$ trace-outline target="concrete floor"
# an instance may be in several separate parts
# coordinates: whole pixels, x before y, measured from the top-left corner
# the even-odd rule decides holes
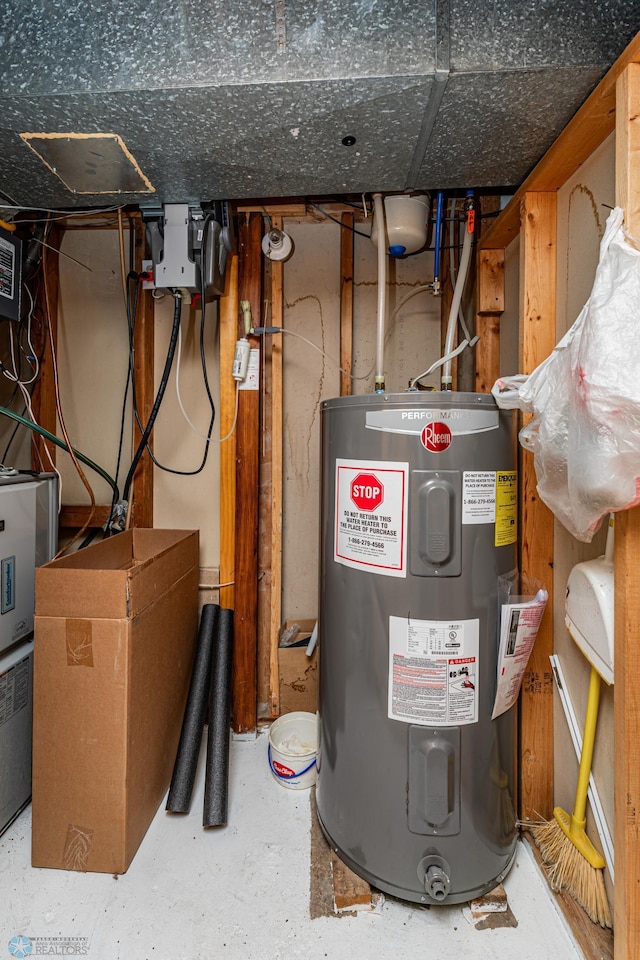
[[[30,936],[34,955],[84,955],[94,960],[219,960],[324,960],[374,960],[428,957],[440,960],[552,960],[580,960],[581,956],[552,900],[525,845],[520,843],[516,863],[505,883],[510,906],[518,922],[517,928],[478,930],[465,918],[462,906],[421,908],[387,898],[379,914],[310,918],[310,792],[285,790],[271,778],[266,762],[267,738],[263,735],[256,740],[232,742],[229,827],[205,832],[201,827],[203,784],[199,777],[190,816],[176,817],[159,810],[127,874],[120,877],[36,869],[30,867],[30,808],[0,839],[0,958],[4,956],[11,937]]]

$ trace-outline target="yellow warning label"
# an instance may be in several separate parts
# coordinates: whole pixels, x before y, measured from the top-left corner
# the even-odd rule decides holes
[[[517,541],[517,471],[497,471],[496,476],[496,508],[495,531],[495,546],[505,546]]]

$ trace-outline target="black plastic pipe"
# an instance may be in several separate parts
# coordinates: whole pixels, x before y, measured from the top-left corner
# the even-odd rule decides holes
[[[220,609],[217,637],[214,644],[210,694],[205,789],[203,816],[203,827],[225,826],[227,822],[228,805],[229,752],[232,692],[233,638],[233,611],[228,609]]]
[[[218,631],[220,608],[217,604],[205,604],[202,610],[197,644],[190,685],[176,759],[166,807],[169,812],[184,813],[189,812],[203,732],[210,686],[213,644]]]

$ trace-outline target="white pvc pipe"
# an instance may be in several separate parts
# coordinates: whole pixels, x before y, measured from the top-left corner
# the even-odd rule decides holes
[[[376,361],[375,372],[375,388],[376,392],[384,391],[385,386],[384,367],[384,351],[386,304],[387,270],[387,247],[384,208],[382,195],[378,193],[373,195],[377,238],[378,268],[378,302],[377,325]]]
[[[459,269],[449,315],[444,350],[444,357],[452,353],[458,316],[469,267],[473,237],[473,233],[468,230],[465,223],[465,232]],[[452,378],[451,371],[451,357],[444,364],[441,384],[443,389],[451,389]]]

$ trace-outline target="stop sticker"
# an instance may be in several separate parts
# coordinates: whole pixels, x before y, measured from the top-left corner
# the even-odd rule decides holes
[[[452,439],[452,434],[450,429],[446,423],[440,422],[434,422],[426,425],[422,431],[421,436],[421,442],[426,449],[432,452],[441,452],[445,450],[450,446]]]
[[[384,486],[373,473],[360,473],[351,481],[350,492],[350,496],[352,501],[359,510],[372,512],[383,502],[384,496]]]

